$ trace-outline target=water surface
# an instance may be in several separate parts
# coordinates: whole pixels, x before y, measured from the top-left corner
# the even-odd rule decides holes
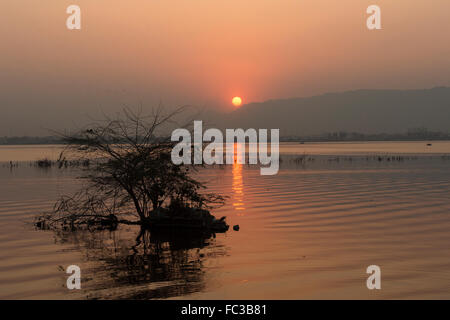
[[[50,209],[58,196],[72,192],[79,186],[77,170],[38,169],[26,161],[57,155],[56,147],[40,146],[0,147],[0,159],[9,161],[14,154],[22,154],[20,166],[11,168],[7,162],[0,165],[0,299],[47,298],[70,299],[102,298],[113,299],[191,298],[197,299],[282,299],[341,298],[347,299],[436,298],[450,299],[450,232],[450,159],[442,154],[450,154],[450,145],[446,143],[406,143],[328,144],[282,144],[281,149],[284,157],[279,174],[274,176],[261,176],[258,167],[239,165],[209,168],[199,173],[199,178],[208,182],[210,189],[230,197],[226,205],[213,213],[217,216],[226,216],[230,225],[240,224],[240,231],[194,238],[188,234],[144,234],[139,243],[135,241],[140,231],[136,226],[121,226],[117,231],[85,232],[65,232],[37,231],[28,223],[33,215]],[[73,263],[82,267],[82,289],[69,291],[65,286],[66,276],[64,269]],[[380,265],[382,272],[382,291],[369,291],[366,287],[366,267],[373,264]],[[311,159],[298,160],[298,155],[311,154]],[[395,153],[403,155],[401,160],[390,156]]]

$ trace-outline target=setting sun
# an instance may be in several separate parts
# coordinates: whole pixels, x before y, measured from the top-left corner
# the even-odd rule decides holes
[[[242,105],[242,99],[239,97],[234,97],[232,100],[232,104],[236,107],[238,107]]]

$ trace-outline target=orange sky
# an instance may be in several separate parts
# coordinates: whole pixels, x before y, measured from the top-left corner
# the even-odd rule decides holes
[[[121,103],[133,104],[139,101],[149,105],[162,100],[166,105],[189,104],[214,108],[231,108],[231,97],[240,95],[245,102],[303,96],[326,92],[368,88],[423,88],[450,84],[450,1],[446,0],[230,0],[57,0],[3,0],[0,4],[0,37],[1,45],[0,68],[0,108],[5,117],[0,122],[0,134],[19,131],[30,135],[40,127],[56,123],[69,126],[68,120],[99,108],[103,110],[119,107]],[[70,31],[65,28],[66,7],[76,3],[82,8],[82,31]],[[382,31],[366,30],[366,7],[377,3],[382,9]],[[29,114],[30,119],[22,119],[24,113]]]

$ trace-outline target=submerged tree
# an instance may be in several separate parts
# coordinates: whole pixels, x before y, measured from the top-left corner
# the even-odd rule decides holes
[[[193,224],[199,226],[211,226],[221,229],[228,229],[223,218],[217,221],[207,210],[224,203],[224,197],[216,194],[200,192],[206,187],[191,176],[191,172],[196,170],[194,166],[176,165],[171,161],[171,152],[174,144],[167,135],[168,128],[172,125],[177,125],[174,119],[184,108],[163,115],[163,108],[157,108],[148,117],[125,108],[120,117],[114,119],[106,118],[73,135],[62,135],[66,145],[60,159],[70,156],[80,161],[89,160],[92,164],[82,178],[84,183],[83,188],[72,196],[63,196],[56,204],[53,213],[40,218],[39,223],[44,221],[72,227],[81,224],[116,224],[117,222],[147,224],[162,222],[166,224]],[[133,214],[138,220],[128,220]]]

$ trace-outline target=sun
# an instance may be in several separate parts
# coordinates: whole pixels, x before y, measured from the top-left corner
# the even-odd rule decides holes
[[[242,105],[242,101],[241,97],[234,97],[232,100],[232,104],[236,107],[238,107]]]

